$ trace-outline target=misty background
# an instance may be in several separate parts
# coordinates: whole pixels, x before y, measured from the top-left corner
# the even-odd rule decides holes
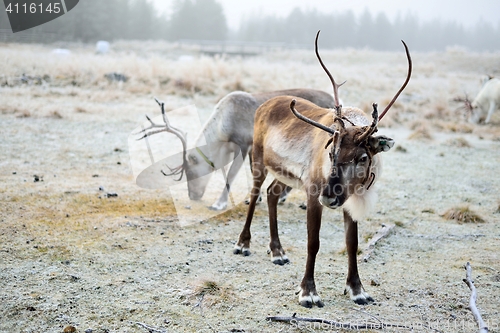
[[[0,11],[0,42],[24,42],[51,43],[60,41],[92,43],[101,40],[164,40],[174,42],[181,40],[207,40],[278,43],[298,47],[309,47],[313,41],[315,34],[320,28],[323,32],[321,43],[321,48],[367,48],[375,50],[399,50],[401,46],[399,41],[403,39],[416,51],[440,51],[452,46],[460,46],[473,51],[500,51],[500,16],[497,24],[479,18],[476,22],[461,22],[438,18],[423,20],[416,14],[410,12],[397,15],[390,19],[385,12],[372,13],[368,8],[358,13],[352,10],[326,11],[296,7],[283,17],[272,13],[252,12],[248,13],[236,24],[229,25],[223,5],[215,0],[174,0],[167,11],[158,9],[152,2],[145,0],[82,0],[75,9],[55,20],[27,31],[15,34],[11,33],[6,11]]]

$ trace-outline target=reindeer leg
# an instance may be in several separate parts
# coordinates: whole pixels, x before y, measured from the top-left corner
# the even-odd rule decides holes
[[[227,204],[229,195],[230,187],[242,165],[247,155],[248,147],[241,148],[241,158],[235,158],[230,167],[228,172],[226,181],[226,185],[218,200],[213,204],[208,209],[215,210],[223,210],[227,208]]]
[[[271,255],[271,260],[274,264],[283,265],[286,263],[289,263],[289,259],[287,258],[280,242],[278,231],[277,210],[277,205],[280,199],[280,196],[286,187],[286,185],[279,181],[275,179],[272,183],[267,190],[267,198],[269,214],[270,232],[270,244],[269,244]]]
[[[242,254],[246,256],[250,255],[250,249],[249,251],[251,237],[250,228],[257,201],[260,195],[260,190],[265,179],[267,175],[267,170],[264,165],[261,161],[254,161],[253,166],[253,186],[251,191],[250,200],[246,221],[242,231],[240,234],[238,242],[235,245],[233,252],[235,254]]]
[[[278,204],[284,204],[288,196],[292,189],[292,187],[286,186],[280,195],[279,199]]]
[[[249,156],[249,160],[251,172],[253,173],[253,163],[252,152],[250,148]],[[246,205],[249,205],[250,201],[250,198],[246,199],[244,200],[246,201],[244,201]],[[263,202],[262,201],[262,197],[260,194],[257,203]]]
[[[348,272],[345,291],[344,292],[345,294],[349,293],[351,300],[358,304],[363,305],[375,301],[365,291],[359,277],[357,263],[358,239],[358,226],[357,221],[354,221],[348,211],[344,209],[343,212],[344,216],[345,238],[348,257]]]
[[[485,124],[488,124],[490,120],[492,115],[496,108],[496,105],[494,101],[490,101],[490,106],[488,112],[487,118],[485,120]]]
[[[319,307],[323,307],[324,304],[317,293],[314,278],[314,273],[315,261],[320,245],[319,233],[320,233],[322,210],[322,206],[319,202],[317,196],[312,196],[308,195],[307,210],[307,232],[308,236],[307,247],[307,251],[306,270],[301,285],[301,289],[299,293],[299,302],[303,307],[311,308],[315,304]]]

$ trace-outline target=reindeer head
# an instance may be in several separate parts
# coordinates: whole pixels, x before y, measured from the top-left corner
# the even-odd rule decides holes
[[[321,204],[329,208],[336,208],[342,206],[352,194],[362,196],[365,191],[369,190],[375,179],[376,175],[373,157],[378,153],[388,151],[394,144],[393,139],[383,136],[375,136],[378,123],[387,112],[407,85],[411,76],[412,66],[411,58],[406,45],[403,41],[409,65],[407,77],[404,83],[389,104],[379,116],[377,104],[373,103],[372,122],[369,126],[357,126],[345,115],[349,112],[343,112],[342,107],[339,103],[338,94],[338,89],[342,84],[338,85],[322,61],[318,51],[318,44],[319,30],[315,42],[315,49],[318,60],[332,82],[335,102],[335,109],[333,125],[329,127],[308,118],[299,113],[295,108],[296,100],[291,101],[290,109],[297,118],[309,124],[319,128],[329,133],[330,137],[326,143],[325,149],[329,149],[330,169],[328,179],[321,190],[319,198]],[[352,112],[355,108],[345,110]]]
[[[461,98],[461,97],[454,98],[454,101],[457,102],[463,103],[463,105],[456,110],[460,110],[464,112],[466,118],[468,118],[472,123],[473,121],[472,120],[475,108],[477,109],[477,106],[473,107],[472,102],[468,99],[468,95],[466,94],[465,93],[465,98]]]

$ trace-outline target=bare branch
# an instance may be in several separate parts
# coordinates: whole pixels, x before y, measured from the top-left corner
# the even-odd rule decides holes
[[[396,328],[411,329],[412,327],[404,325],[379,322],[369,323],[363,324],[343,323],[331,320],[324,319],[318,318],[296,317],[296,314],[294,314],[290,317],[285,317],[275,316],[267,317],[266,320],[277,322],[284,322],[293,324],[299,322],[306,322],[319,323],[330,326],[333,328],[338,329],[342,328],[345,329],[359,330],[370,329],[385,329],[389,327]]]
[[[471,277],[472,273],[472,268],[469,262],[467,262],[464,268],[466,269],[466,278],[462,280],[467,284],[467,285],[471,291],[471,295],[469,303],[469,307],[478,325],[479,329],[478,333],[488,333],[489,331],[487,326],[483,320],[478,309],[476,305],[477,295],[476,289],[473,281]]]
[[[375,235],[372,238],[368,244],[365,251],[365,255],[363,257],[363,262],[367,262],[370,257],[375,249],[375,245],[382,239],[388,236],[393,229],[394,229],[395,225],[391,224],[383,224],[381,229],[379,229]]]
[[[139,322],[134,322],[134,324],[140,326],[145,329],[150,333],[167,333],[167,329],[163,328],[158,328]]]

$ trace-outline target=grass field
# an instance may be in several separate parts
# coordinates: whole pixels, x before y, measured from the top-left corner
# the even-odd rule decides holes
[[[348,262],[344,250],[341,212],[324,211],[320,250],[316,267],[316,282],[326,307],[309,309],[299,307],[295,293],[304,272],[306,249],[305,212],[298,207],[305,197],[296,191],[279,210],[280,238],[292,264],[274,267],[266,254],[268,235],[266,203],[258,206],[252,232],[252,255],[244,258],[231,254],[246,215],[246,205],[239,203],[231,210],[209,218],[202,218],[211,202],[205,197],[200,203],[172,196],[168,189],[142,189],[135,184],[129,154],[128,137],[144,120],[144,115],[158,116],[160,111],[153,97],[164,100],[168,111],[195,104],[200,119],[180,119],[189,140],[194,140],[195,125],[205,122],[219,98],[234,90],[253,92],[303,87],[331,91],[330,83],[311,50],[286,50],[248,58],[230,57],[209,57],[182,52],[169,43],[113,43],[111,53],[97,56],[89,45],[66,45],[72,53],[65,56],[55,54],[51,46],[0,44],[0,204],[0,332],[72,332],[129,332],[155,332],[279,332],[344,331],[338,328],[268,322],[265,317],[278,315],[322,318],[351,323],[393,323],[410,326],[420,332],[477,332],[468,304],[470,292],[462,280],[465,276],[464,264],[470,260],[479,297],[478,305],[492,332],[499,331],[500,298],[500,111],[495,114],[490,125],[468,123],[454,98],[478,93],[482,74],[500,75],[500,53],[480,54],[452,48],[442,53],[413,53],[414,73],[406,90],[380,125],[379,133],[395,138],[396,147],[384,155],[384,172],[378,183],[379,199],[375,210],[360,225],[360,274],[366,289],[377,302],[371,306],[357,306],[343,294]],[[403,82],[407,68],[403,47],[400,52],[388,53],[359,50],[320,51],[327,66],[338,81],[348,80],[339,90],[343,103],[369,111],[373,101],[384,107]],[[368,261],[362,261],[368,244],[382,225],[395,225],[390,234],[378,242]],[[190,224],[179,224],[177,208],[188,208],[193,217]],[[115,72],[127,76],[127,82],[111,81],[104,75]],[[209,187],[216,192],[222,185],[217,177]],[[175,139],[164,135],[165,145],[178,144]],[[386,328],[397,333],[402,329]]]

